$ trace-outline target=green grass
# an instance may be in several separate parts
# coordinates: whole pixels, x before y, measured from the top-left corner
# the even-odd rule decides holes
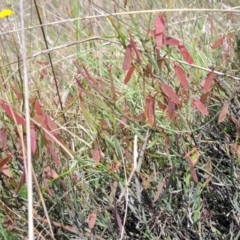
[[[239,90],[238,78],[239,63],[235,48],[239,26],[236,13],[234,22],[231,16],[213,9],[224,8],[223,4],[211,1],[169,1],[162,3],[155,1],[126,1],[127,7],[117,1],[76,1],[70,0],[60,3],[56,1],[38,1],[38,8],[43,24],[56,22],[44,27],[50,54],[45,53],[46,43],[43,37],[34,5],[30,0],[25,3],[25,19],[28,62],[28,69],[32,125],[37,135],[37,151],[32,154],[33,166],[54,232],[54,237],[50,235],[50,229],[36,183],[34,183],[34,211],[35,233],[40,239],[54,239],[90,238],[91,230],[88,225],[88,217],[93,211],[98,212],[93,234],[98,239],[120,239],[122,224],[125,228],[124,239],[238,239],[240,234],[238,228],[240,211],[238,206],[239,170],[238,154],[233,149],[232,144],[239,144],[235,125],[229,114],[223,123],[218,124],[218,115],[225,101],[236,101]],[[25,138],[25,126],[22,131],[18,124],[8,117],[5,111],[0,107],[0,130],[6,130],[7,142],[6,147],[1,143],[1,159],[11,154],[12,158],[9,165],[12,175],[10,179],[1,173],[2,211],[0,219],[2,223],[5,216],[9,216],[9,208],[15,228],[9,231],[0,224],[0,229],[3,239],[11,239],[11,236],[25,236],[27,232],[27,216],[26,205],[27,191],[25,186],[15,195],[23,170],[23,162],[21,138]],[[0,73],[1,77],[0,104],[4,101],[13,107],[13,111],[24,117],[22,76],[23,72],[20,50],[19,14],[17,2],[9,0],[15,14],[7,19],[0,19],[1,32],[0,51]],[[176,47],[163,46],[158,53],[155,48],[155,41],[148,36],[149,31],[153,29],[157,13],[137,13],[142,10],[166,8],[211,8],[213,12],[167,12],[167,35],[181,40],[194,60],[193,66],[187,63]],[[211,65],[220,73],[215,75],[216,82],[205,104],[209,112],[209,116],[203,116],[191,103],[192,98],[200,99],[203,91],[201,84]],[[182,100],[182,105],[176,107],[177,117],[175,122],[170,121],[166,114],[159,106],[160,102],[167,105],[167,100],[158,83],[162,81],[171,86]],[[129,43],[131,33],[141,56],[141,64],[134,58],[134,72],[128,84],[122,83],[127,73],[121,69],[126,47]],[[155,124],[151,127],[144,116],[146,99],[149,95],[155,96]],[[174,72],[174,65],[176,61],[184,70],[190,83],[189,93],[185,94]],[[189,153],[191,163],[195,158],[190,153],[194,148],[198,148],[199,158],[192,169],[186,160]],[[137,11],[132,15],[89,17],[114,12]],[[56,132],[56,125],[61,131],[54,135],[59,141],[46,136],[43,127]],[[227,41],[216,49],[210,48],[224,33]],[[36,100],[40,102],[43,114],[37,117]],[[47,123],[40,119],[43,115],[51,118],[53,122]],[[159,58],[164,58],[165,62],[163,69],[159,69]],[[220,55],[224,53],[229,53],[226,63]],[[136,168],[134,168],[134,158],[137,150],[138,155]],[[197,175],[198,183],[193,181],[194,170]],[[55,173],[46,172],[46,167],[50,167]],[[231,7],[237,6],[237,2],[231,1]],[[133,143],[136,135],[138,141]],[[7,8],[6,4],[0,8]],[[53,64],[51,68],[50,57]]]

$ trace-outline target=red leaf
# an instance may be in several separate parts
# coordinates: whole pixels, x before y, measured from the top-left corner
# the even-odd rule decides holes
[[[41,61],[37,60],[36,62],[40,65],[45,66],[47,66],[49,63],[45,61]]]
[[[151,127],[154,126],[155,122],[155,97],[153,97],[149,94],[146,99],[145,106],[145,116],[147,120],[148,123]]]
[[[1,160],[0,161],[0,170],[5,167],[8,167],[4,165],[8,164],[12,159],[12,155],[8,155],[8,156],[4,158]]]
[[[179,81],[184,88],[187,89],[189,88],[189,84],[184,72],[184,71],[181,67],[181,66],[175,64],[174,68],[175,72],[176,75]]]
[[[192,99],[192,106],[197,109],[204,115],[208,115],[208,111],[205,107],[200,100],[196,99]]]
[[[139,114],[134,116],[135,119],[142,122],[146,121],[145,113],[143,112]]]
[[[122,68],[124,71],[128,71],[130,68],[132,64],[133,56],[132,46],[130,43],[126,48],[124,59],[122,64]]]
[[[177,104],[180,104],[180,101],[177,95],[173,89],[171,87],[164,83],[160,83],[161,88],[164,94],[173,102]]]
[[[209,92],[209,91],[211,88],[213,80],[214,74],[213,70],[212,72],[209,72],[207,76],[205,81],[204,86],[203,92],[205,93]]]
[[[48,116],[46,116],[45,119],[47,125],[51,131],[51,133],[55,136],[59,135],[60,134],[60,130],[57,124]]]
[[[41,116],[43,115],[43,113],[41,107],[41,106],[38,100],[35,101],[35,107],[34,105],[36,113]]]
[[[223,36],[218,39],[211,47],[213,49],[215,49],[220,46],[223,42],[225,38],[224,34]]]
[[[12,232],[15,226],[13,225],[15,225],[12,218],[8,215],[5,215],[5,216],[2,221],[2,225],[8,232]]]
[[[190,169],[191,176],[193,180],[197,185],[198,182],[198,178],[195,170],[194,167],[198,161],[200,156],[199,152],[198,152],[197,148],[193,148],[191,151],[185,154],[184,158],[188,163],[188,165]]]
[[[8,165],[4,165],[0,170],[0,172],[1,172],[6,176],[9,178],[11,177],[11,173],[9,168]]]
[[[158,66],[161,71],[163,70],[166,64],[166,60],[165,57],[158,60]]]
[[[120,118],[120,122],[118,126],[119,126],[120,129],[124,130],[127,122],[127,119],[125,117],[121,116]]]
[[[188,163],[188,165],[190,169],[191,176],[193,180],[196,184],[199,182],[198,179],[196,172],[194,168],[193,162],[192,161],[190,157],[186,158],[186,159]]]
[[[208,16],[208,19],[210,27],[211,37],[215,36],[214,35],[215,30],[216,28],[214,24],[214,22],[212,18]]]
[[[51,189],[49,187],[49,180],[44,177],[43,178],[43,184],[46,188],[48,193],[51,197],[53,197],[53,193]]]
[[[131,78],[132,74],[134,70],[134,66],[131,66],[128,71],[126,76],[124,80],[124,84],[127,84]]]
[[[16,190],[16,194],[18,194],[21,188],[25,183],[26,181],[26,177],[25,170],[23,170],[20,180],[20,181]]]
[[[94,149],[93,151],[93,155],[92,153],[93,157],[94,163],[99,163],[101,159],[101,150],[99,149]]]
[[[23,125],[27,124],[26,123],[24,118],[23,118],[13,111],[13,110],[7,103],[3,103],[2,106],[3,110],[5,111],[9,118],[10,118],[14,121],[15,119],[17,123]]]
[[[173,101],[168,101],[167,118],[168,117],[173,123],[176,119],[176,115],[177,117],[175,107],[175,103],[171,102]]]
[[[58,156],[56,152],[50,143],[48,143],[48,148],[50,152],[53,159],[54,164],[58,165],[56,166],[61,166],[61,163]]]
[[[160,101],[158,101],[158,105],[159,109],[162,109],[160,110],[165,111],[167,108],[167,106],[163,103]]]
[[[181,54],[187,63],[192,64],[193,64],[194,61],[193,60],[187,49],[186,50],[185,46],[180,44],[181,45],[178,45],[179,50]]]
[[[45,121],[45,116],[41,116],[37,114],[34,114],[33,119],[37,122],[42,126],[45,128],[47,128]]]
[[[174,46],[178,46],[180,43],[181,42],[177,39],[170,37],[166,37],[165,42],[164,40],[164,45]]]
[[[149,31],[148,36],[151,38],[155,38],[155,29],[153,29]]]
[[[97,85],[96,81],[91,75],[83,63],[82,65],[83,69],[85,73],[85,75],[84,73],[85,79],[89,80],[93,85]]]
[[[77,60],[76,60],[73,62],[75,66],[77,69],[77,73],[83,77],[83,78],[88,79],[89,76],[88,76],[86,72],[82,70],[82,68]]]
[[[0,132],[0,148],[4,150],[6,149],[7,145],[7,138],[6,129],[1,129]]]
[[[108,120],[100,119],[99,120],[101,127],[101,129],[106,130],[110,130],[111,128],[111,126]]]
[[[44,135],[47,141],[54,142],[56,141],[54,137],[57,137],[55,136],[54,135],[54,134],[46,128],[48,131],[44,131]]]
[[[44,67],[44,68],[40,70],[40,75],[39,79],[42,80],[44,79],[47,74],[48,73],[47,68]]]
[[[131,35],[130,39],[130,43],[135,53],[137,58],[137,62],[140,63],[141,63],[141,58],[139,52],[133,39]]]
[[[45,177],[49,177],[51,179],[57,178],[58,176],[58,175],[55,170],[54,170],[48,166],[44,168],[44,174],[43,172],[44,176]]]
[[[93,229],[95,225],[97,216],[97,213],[95,212],[93,212],[89,215],[88,220],[88,225],[90,229]]]
[[[122,164],[119,162],[117,163],[113,161],[111,161],[110,166],[110,171],[117,173]]]
[[[32,153],[35,153],[37,148],[36,133],[35,129],[31,128],[33,129],[30,129],[30,133],[31,143],[31,149]]]
[[[40,65],[44,67],[38,70],[40,70],[40,80],[44,79],[44,78],[47,74],[48,73],[47,68],[47,67],[49,64],[49,63],[45,61],[41,61],[37,60],[36,62]]]
[[[184,159],[188,160],[187,159],[191,160],[192,164],[192,165],[194,168],[197,163],[199,159],[200,155],[200,153],[199,153],[197,148],[195,146],[194,148],[185,154]]]
[[[229,103],[225,103],[224,106],[223,106],[221,111],[219,115],[218,122],[219,123],[223,122],[225,119],[228,113],[228,111]]]
[[[77,73],[81,75],[82,77],[86,79],[87,83],[94,89],[99,92],[100,92],[99,82],[97,81],[92,77],[87,69],[83,63],[80,67],[80,65],[77,60],[75,62],[74,60],[74,65],[75,65],[77,69]],[[78,81],[78,86],[79,84],[81,85],[80,81],[79,83]],[[79,87],[81,88],[80,85]],[[83,67],[83,71],[82,69]]]
[[[82,84],[76,76],[75,79],[79,88],[80,88],[82,92],[85,92],[85,89]]]
[[[160,49],[163,44],[164,40],[166,36],[165,35],[166,28],[165,25],[166,25],[165,18],[162,14],[159,14],[155,21],[155,34],[156,48],[159,49]]]
[[[204,92],[201,96],[200,101],[204,104],[205,104],[208,98],[209,94],[209,92],[205,93]]]

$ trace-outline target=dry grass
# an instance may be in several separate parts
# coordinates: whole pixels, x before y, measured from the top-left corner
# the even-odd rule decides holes
[[[228,116],[223,123],[218,124],[218,115],[225,101],[231,103],[228,111],[238,119],[239,101],[238,97],[239,89],[239,64],[235,35],[238,35],[239,26],[238,19],[240,13],[219,12],[214,10],[238,6],[234,1],[170,1],[163,3],[152,1],[71,1],[44,1],[40,0],[37,6],[43,25],[42,29],[33,1],[24,1],[30,99],[31,119],[37,142],[36,151],[32,154],[34,171],[41,191],[40,195],[34,183],[34,212],[35,234],[39,239],[225,239],[238,239],[240,234],[239,229],[239,157],[233,146],[238,143],[237,123]],[[11,174],[10,179],[1,172],[0,179],[0,188],[1,192],[0,231],[4,239],[24,239],[27,235],[27,191],[25,185],[18,189],[23,170],[22,144],[18,140],[26,134],[1,108],[0,131],[6,133],[7,139],[6,146],[1,141],[1,160],[10,155],[11,160],[8,164]],[[191,105],[190,96],[177,111],[178,117],[174,124],[158,106],[157,101],[163,101],[163,96],[156,95],[155,127],[150,127],[144,118],[145,100],[149,93],[153,95],[160,91],[155,79],[143,72],[149,62],[154,66],[162,56],[166,56],[166,65],[158,76],[182,94],[173,69],[173,63],[178,62],[190,76],[191,82],[190,95],[199,99],[202,91],[201,83],[213,65],[216,71],[216,84],[206,104],[210,116],[204,117]],[[12,106],[13,111],[24,117],[22,69],[20,35],[19,8],[16,1],[9,1],[15,14],[8,18],[0,19],[0,73],[1,79],[0,102],[2,107],[3,101]],[[194,66],[187,64],[175,47],[165,47],[157,54],[153,40],[148,37],[148,33],[153,27],[157,13],[136,13],[143,10],[182,8],[211,8],[213,12],[182,11],[166,12],[168,24],[168,35],[182,40],[194,59]],[[123,84],[126,72],[121,69],[125,51],[124,44],[129,44],[129,34],[133,35],[142,57],[142,63],[133,65],[137,68],[128,84]],[[193,181],[193,174],[184,156],[196,147],[200,156],[194,168],[198,179],[198,184]],[[214,50],[210,47],[217,41],[222,34],[226,34],[229,48],[227,62],[222,57],[225,45]],[[137,11],[134,15],[125,14],[111,17],[101,17],[96,15],[130,11]],[[96,213],[96,222],[93,228],[89,227],[91,223],[90,217],[92,213]],[[36,99],[41,104],[42,114],[37,114]],[[47,221],[43,206],[44,201],[51,222]],[[46,122],[38,119],[43,117],[53,119]],[[54,137],[50,137],[45,132],[50,132]],[[1,9],[8,7],[1,3]],[[50,224],[55,236],[50,231]]]

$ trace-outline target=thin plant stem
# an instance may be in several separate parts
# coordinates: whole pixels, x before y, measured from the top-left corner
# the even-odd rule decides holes
[[[29,99],[29,92],[28,77],[28,73],[26,55],[26,44],[25,40],[24,21],[24,11],[23,2],[24,1],[20,0],[20,7],[21,29],[21,39],[22,45],[21,50],[22,48],[23,70],[24,94],[25,96],[24,100],[25,102],[25,106],[26,128],[26,133],[27,143],[26,148],[22,147],[27,151],[22,151],[25,156],[26,161],[25,162],[24,160],[27,179],[28,201],[28,238],[29,240],[33,240],[34,238],[34,233],[33,212],[33,199],[32,178],[32,166],[31,149],[30,120]]]

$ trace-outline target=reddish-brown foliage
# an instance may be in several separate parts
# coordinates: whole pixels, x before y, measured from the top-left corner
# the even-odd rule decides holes
[[[177,116],[176,114],[175,103],[169,100],[168,102],[167,113],[167,117],[173,122],[175,122]]]
[[[137,58],[137,61],[140,65],[141,63],[141,57],[139,52],[136,46],[136,44],[133,39],[131,35],[130,38],[130,43],[135,53]]]
[[[193,59],[189,53],[185,46],[180,44],[179,46],[178,44],[178,48],[181,54],[187,63],[192,64],[194,63]]]
[[[126,48],[124,58],[122,65],[122,69],[125,71],[128,71],[132,64],[133,58],[133,51],[132,44],[129,44]]]
[[[36,132],[34,128],[31,128],[30,131],[31,145],[31,149],[32,153],[35,153],[37,148],[37,145]]]
[[[164,40],[164,45],[174,46],[178,46],[180,43],[180,41],[179,40],[172,37],[166,37],[165,42]]]
[[[218,39],[211,47],[213,49],[215,49],[220,46],[223,42],[225,38],[224,34],[223,36]]]
[[[176,63],[174,67],[175,73],[179,81],[184,88],[187,89],[189,88],[189,84],[184,72],[184,70],[178,65]]]
[[[124,80],[124,84],[127,84],[131,78],[132,75],[134,70],[134,66],[131,66],[128,71],[126,76]]]
[[[156,48],[159,49],[160,49],[163,44],[165,40],[166,34],[166,20],[164,15],[163,14],[159,14],[155,21],[155,30],[154,35],[156,43]]]
[[[38,101],[40,100],[36,100],[35,103],[35,110],[37,114],[41,116],[42,114],[43,116],[43,114],[40,102]]]
[[[180,104],[180,101],[178,95],[176,93],[171,87],[164,83],[159,83],[162,90],[165,95],[173,102],[177,104]]]
[[[8,164],[12,159],[12,155],[9,155],[7,156],[1,160],[0,161],[0,172],[2,172],[5,176],[10,177],[11,177],[11,173],[9,167],[8,168]]]
[[[145,106],[145,116],[149,125],[152,127],[154,125],[155,121],[155,97],[154,97],[149,94],[146,99]]]
[[[219,113],[218,123],[220,123],[224,121],[228,113],[228,111],[229,103],[225,103],[221,110],[220,115]]]
[[[203,92],[205,93],[209,92],[212,86],[213,81],[214,73],[212,70],[211,72],[209,72],[205,80]]]
[[[95,212],[93,212],[89,215],[88,220],[88,227],[91,229],[93,229],[95,225],[97,216],[97,213]]]
[[[196,99],[192,99],[192,106],[197,109],[204,115],[208,115],[208,111],[205,106],[204,106],[200,100]]]
[[[7,116],[14,121],[16,121],[17,124],[24,125],[26,124],[25,119],[19,115],[13,110],[11,106],[6,103],[2,103],[1,105],[2,109],[6,112]]]
[[[48,143],[47,145],[50,153],[52,157],[53,161],[56,166],[61,166],[61,163],[59,159],[58,155],[54,149],[52,145],[53,144]]]

